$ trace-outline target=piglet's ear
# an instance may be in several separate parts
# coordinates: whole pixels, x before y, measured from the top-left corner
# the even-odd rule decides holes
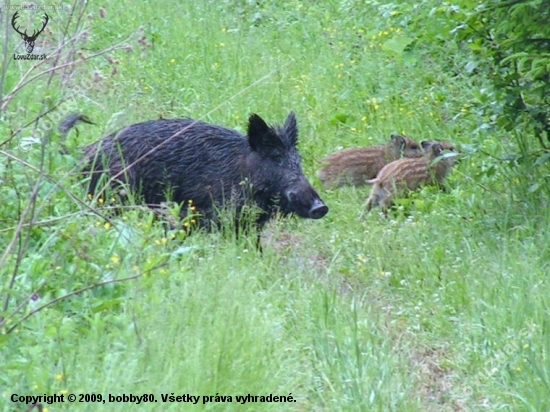
[[[423,141],[421,142],[421,146],[424,150],[428,150],[430,147],[434,142],[430,141]]]
[[[398,150],[404,150],[406,146],[406,142],[404,137],[400,135],[392,134],[390,137],[394,145],[400,149]]]
[[[438,156],[443,152],[443,148],[441,144],[437,143],[432,143],[431,145],[431,149],[434,155],[434,156]]]
[[[279,137],[272,128],[270,128],[262,118],[256,114],[252,114],[249,118],[248,131],[247,131],[249,143],[252,150],[265,155],[281,147],[282,143]]]

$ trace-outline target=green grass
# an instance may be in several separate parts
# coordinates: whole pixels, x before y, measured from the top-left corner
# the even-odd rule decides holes
[[[100,18],[97,5],[88,6],[88,41],[79,45],[88,56],[137,34],[128,41],[133,51],[116,50],[104,58],[89,59],[76,67],[70,82],[54,75],[51,87],[42,78],[22,88],[0,116],[3,140],[64,97],[71,96],[69,109],[87,114],[97,125],[84,125],[68,137],[69,155],[61,155],[57,133],[47,145],[33,144],[24,152],[17,144],[34,133],[32,124],[1,147],[0,257],[7,251],[25,207],[34,202],[33,227],[23,226],[1,269],[0,311],[9,318],[0,336],[0,410],[28,410],[24,404],[13,405],[9,396],[80,393],[155,395],[157,403],[104,405],[91,403],[45,405],[48,411],[175,410],[405,411],[550,411],[548,305],[550,248],[548,209],[526,190],[530,178],[487,155],[503,158],[513,147],[510,138],[497,129],[478,129],[485,120],[475,109],[476,90],[485,79],[462,75],[466,52],[449,44],[424,43],[406,16],[413,3],[229,1],[211,2],[168,1],[164,3],[106,2],[106,18]],[[290,110],[297,112],[304,169],[331,210],[320,221],[288,220],[272,221],[263,235],[263,257],[253,247],[254,239],[236,240],[213,233],[172,239],[148,211],[132,210],[105,220],[99,204],[89,202],[76,172],[79,156],[77,148],[115,129],[141,120],[190,116],[244,131],[249,113],[256,112],[271,123],[283,122]],[[381,143],[396,131],[419,139],[450,139],[463,149],[463,160],[450,176],[448,194],[429,187],[402,201],[388,220],[374,212],[359,220],[369,188],[346,188],[326,192],[314,177],[317,160],[341,148]],[[232,403],[162,403],[161,394],[232,395]],[[10,53],[2,97],[14,87],[30,62],[12,61]],[[236,395],[292,395],[296,402],[238,404]],[[46,303],[100,282],[106,284],[62,299],[17,324],[25,316]],[[51,14],[52,43],[59,36],[66,13]],[[402,54],[389,50],[389,40],[410,38],[413,42]],[[79,92],[82,79],[92,79],[102,77],[91,89]],[[419,8],[425,14],[439,2],[426,0]],[[36,170],[42,162],[48,177],[40,179]],[[11,35],[8,50],[14,50],[19,39]],[[38,181],[35,200],[30,196]]]

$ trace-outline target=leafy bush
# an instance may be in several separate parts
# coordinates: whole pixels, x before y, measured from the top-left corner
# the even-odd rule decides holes
[[[497,1],[493,0],[483,4],[481,8],[470,15],[465,24],[459,31],[459,38],[467,42],[468,46],[474,53],[474,59],[468,67],[472,73],[482,71],[493,85],[487,92],[482,107],[490,117],[492,126],[497,126],[512,134],[517,144],[516,154],[506,157],[514,166],[521,165],[518,171],[522,175],[528,192],[536,192],[542,189],[550,190],[547,183],[550,173],[548,167],[550,156],[550,64],[550,27],[547,22],[550,17],[547,1],[539,0],[523,0]]]
[[[403,53],[403,57],[417,56],[437,60],[443,69],[455,72],[456,77],[465,77],[472,87],[463,97],[469,100],[463,106],[462,113],[456,113],[452,119],[464,119],[466,111],[476,116],[474,120],[477,124],[467,148],[471,154],[477,153],[483,155],[478,169],[481,177],[507,176],[510,188],[515,188],[525,203],[534,204],[550,192],[549,178],[550,138],[550,27],[547,23],[550,17],[550,10],[545,0],[488,0],[484,1],[456,0],[433,7],[430,2],[393,4],[385,4],[385,12],[396,15],[411,37],[416,38]],[[494,145],[487,147],[487,133],[495,135],[501,143],[500,147]],[[542,200],[541,204],[544,209],[546,205]]]

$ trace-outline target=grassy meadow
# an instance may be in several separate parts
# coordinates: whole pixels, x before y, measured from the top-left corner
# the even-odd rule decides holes
[[[0,97],[0,411],[29,411],[29,405],[11,402],[11,395],[75,394],[130,395],[154,394],[156,402],[142,404],[87,402],[45,404],[42,411],[281,411],[550,411],[549,265],[550,255],[549,213],[544,200],[527,190],[536,171],[525,164],[514,168],[502,160],[514,148],[514,139],[489,124],[475,106],[486,79],[467,72],[468,51],[456,44],[443,23],[449,4],[436,1],[250,1],[246,0],[138,2],[122,1],[89,2],[84,12],[78,0],[70,24],[68,10],[49,10],[48,29],[37,38],[34,54],[60,52],[58,62],[14,60],[13,54],[25,52],[19,36],[11,29],[12,10],[1,10],[2,59]],[[234,239],[216,234],[167,233],[149,211],[135,208],[114,216],[96,199],[88,199],[79,172],[79,147],[124,126],[153,118],[192,117],[244,131],[249,113],[257,113],[270,123],[282,123],[291,110],[297,114],[303,169],[331,210],[322,220],[283,219],[271,222],[263,234],[263,256],[254,249],[254,239]],[[461,162],[450,175],[447,192],[427,187],[400,202],[387,220],[376,211],[359,220],[369,187],[324,190],[315,175],[319,159],[342,148],[383,143],[395,132],[421,140],[450,139],[461,149]],[[63,115],[74,112],[84,113],[94,121],[63,138],[55,129]],[[236,395],[292,396],[292,402],[237,402]],[[163,402],[161,394],[201,396],[199,403]],[[414,22],[424,21],[433,43],[416,33]],[[62,142],[70,153],[61,154]]]

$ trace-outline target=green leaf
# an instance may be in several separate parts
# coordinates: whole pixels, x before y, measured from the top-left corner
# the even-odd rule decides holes
[[[112,299],[104,301],[97,305],[92,308],[92,313],[95,313],[100,312],[107,309],[119,307],[122,302],[122,298],[114,298],[116,299]]]
[[[503,59],[502,58],[501,64],[505,64],[511,62],[509,61],[517,60],[521,58],[524,58],[529,57],[529,53],[523,51],[521,52],[515,53]]]
[[[336,125],[340,123],[342,124],[346,124],[348,121],[352,121],[353,119],[353,117],[347,114],[343,113],[337,113],[332,117],[330,121],[332,125]]]
[[[550,152],[548,152],[544,154],[536,159],[535,164],[536,165],[538,166],[543,164],[549,160],[550,158]]]
[[[529,193],[533,193],[537,191],[540,187],[540,183],[536,183],[532,185],[528,188]]]
[[[385,51],[390,52],[401,55],[404,51],[415,39],[409,37],[403,36],[398,37],[394,37],[389,39],[382,44],[381,48]]]
[[[474,61],[470,61],[466,64],[465,69],[467,73],[471,73],[478,67],[479,63],[480,62]]]

